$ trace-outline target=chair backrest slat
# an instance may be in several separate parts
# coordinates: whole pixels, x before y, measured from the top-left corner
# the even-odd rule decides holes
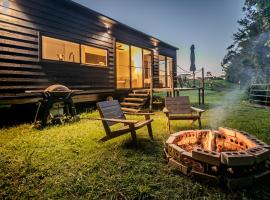
[[[165,102],[165,106],[168,110],[170,114],[191,114],[192,112],[191,106],[190,104],[189,97],[187,96],[181,96],[177,97],[166,97]]]
[[[115,101],[110,101],[98,102],[97,105],[99,112],[102,118],[119,119],[126,119],[124,114],[118,101],[119,100],[113,100]],[[108,126],[112,126],[113,125],[118,123],[116,122],[105,122]]]

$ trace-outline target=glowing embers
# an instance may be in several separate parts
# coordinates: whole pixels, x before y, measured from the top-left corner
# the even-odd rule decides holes
[[[269,158],[270,146],[247,133],[225,128],[219,128],[219,131],[205,130],[196,130],[182,131],[171,135],[166,142],[165,150],[166,156],[170,164],[178,168],[183,174],[216,183],[225,183],[229,188],[233,189],[251,186],[255,182],[270,178],[270,170],[267,161]]]

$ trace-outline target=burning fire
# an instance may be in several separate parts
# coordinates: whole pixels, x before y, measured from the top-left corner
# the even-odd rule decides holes
[[[203,177],[204,179],[219,182],[221,180],[225,180],[228,187],[233,188],[250,186],[253,182],[257,181],[263,177],[267,177],[270,178],[270,171],[266,162],[269,158],[270,150],[269,152],[270,146],[254,137],[248,133],[221,127],[218,131],[214,130],[196,130],[182,131],[178,133],[172,134],[166,142],[165,152],[170,164],[175,165],[182,172],[187,175]]]

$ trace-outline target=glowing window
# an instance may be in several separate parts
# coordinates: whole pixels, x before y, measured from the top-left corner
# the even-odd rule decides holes
[[[131,72],[130,65],[130,47],[129,45],[117,42],[116,45],[116,63],[117,81],[117,88],[130,88],[131,86],[131,84],[130,79],[131,81],[130,72]]]
[[[159,55],[159,86],[162,87],[166,87],[166,77],[167,79],[166,75],[167,77],[166,68],[166,57],[162,55]]]
[[[144,77],[143,75],[144,79],[144,87],[149,88],[151,84],[151,75],[152,59],[152,52],[147,50],[143,50],[143,71]]]
[[[142,88],[143,86],[143,70],[142,72],[143,66],[143,56],[142,49],[138,47],[132,46],[131,47],[131,68],[132,86],[134,88]]]
[[[43,59],[59,61],[70,62],[76,63],[80,63],[80,45],[76,43],[70,42],[63,40],[53,38],[42,36],[42,57]]]
[[[116,44],[116,61],[117,83],[117,89],[128,88],[149,88],[151,83],[152,56],[152,52],[148,50],[138,47],[118,42]]]
[[[173,58],[169,57],[167,57],[167,87],[171,87],[172,85],[173,72],[172,74],[173,71]]]
[[[87,64],[101,66],[107,66],[107,50],[100,48],[90,46],[82,45],[81,44],[82,62],[83,64]]]

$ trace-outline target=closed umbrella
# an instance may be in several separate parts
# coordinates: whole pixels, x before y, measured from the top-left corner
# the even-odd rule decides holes
[[[193,73],[193,87],[195,87],[195,73],[196,69],[195,62],[195,47],[193,44],[191,47],[191,51],[190,58],[191,62],[190,71],[194,72]]]

